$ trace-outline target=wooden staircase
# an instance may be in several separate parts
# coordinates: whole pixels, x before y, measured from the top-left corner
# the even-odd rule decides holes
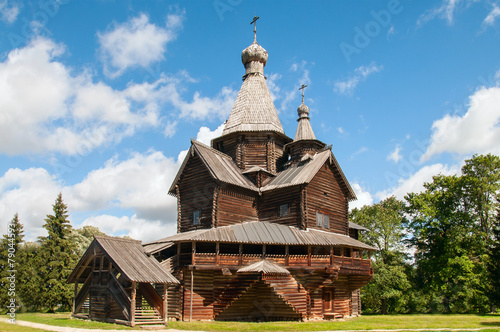
[[[145,297],[138,294],[136,301],[135,321],[136,325],[145,325],[150,324],[159,325],[163,325],[164,323],[162,316],[155,307],[151,306],[148,302]]]

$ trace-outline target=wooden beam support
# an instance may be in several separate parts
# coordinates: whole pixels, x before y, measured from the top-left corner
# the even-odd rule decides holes
[[[192,317],[193,301],[194,283],[194,271],[195,270],[191,269],[191,279],[190,301],[189,319],[189,321],[192,321]]]
[[[74,290],[73,307],[73,314],[76,314],[75,310],[76,306],[76,300],[78,292],[78,282],[79,281],[75,280]]]
[[[135,325],[135,321],[136,303],[136,283],[137,282],[133,281],[131,283],[132,290],[131,288],[131,299],[130,318],[130,323],[133,328]]]
[[[168,326],[168,284],[164,283],[164,287],[163,302],[163,312],[164,322],[165,326]]]

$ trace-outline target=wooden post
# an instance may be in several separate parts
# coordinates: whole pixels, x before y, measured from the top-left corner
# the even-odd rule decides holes
[[[334,251],[333,246],[330,246],[330,264],[332,267],[333,263],[333,259]]]
[[[76,314],[75,310],[76,308],[76,299],[78,292],[78,282],[79,281],[75,280],[74,292],[73,307],[73,314]]]
[[[288,266],[289,266],[289,245],[286,245],[285,248],[285,265]]]
[[[216,255],[215,264],[218,265],[219,265],[220,261],[219,255],[220,249],[220,243],[218,242],[216,242]]]
[[[195,270],[191,269],[191,279],[190,302],[190,308],[189,317],[189,321],[192,321],[192,313],[193,301],[194,283],[194,271]]]
[[[239,260],[238,265],[241,266],[242,264],[242,257],[243,249],[243,245],[241,242],[239,245]]]
[[[163,308],[164,322],[165,326],[168,326],[168,289],[168,284],[166,283],[164,283],[164,287],[163,302]]]
[[[194,265],[195,265],[195,261],[196,247],[196,243],[194,240],[192,243],[192,260],[191,264]]]
[[[135,321],[136,303],[136,282],[134,281],[132,281],[131,297],[130,320],[131,326],[134,327],[135,325]]]
[[[266,255],[266,244],[263,244],[262,247],[262,259],[265,259]]]
[[[312,246],[308,245],[308,266],[311,266],[311,254],[312,256],[311,251],[311,247]]]

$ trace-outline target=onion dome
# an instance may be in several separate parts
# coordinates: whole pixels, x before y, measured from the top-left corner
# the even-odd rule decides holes
[[[294,140],[294,141],[305,140],[314,140],[316,139],[313,131],[309,121],[309,108],[305,105],[303,101],[297,110],[299,117],[297,121],[299,122]]]
[[[243,65],[245,66],[246,72],[245,76],[252,74],[259,74],[263,75],[263,69],[267,62],[268,58],[268,52],[261,46],[255,41],[253,43],[242,51],[241,57]]]

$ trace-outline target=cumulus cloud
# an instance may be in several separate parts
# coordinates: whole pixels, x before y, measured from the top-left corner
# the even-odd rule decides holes
[[[5,153],[10,155],[53,152],[71,155],[84,155],[98,147],[117,142],[143,128],[165,126],[164,132],[167,137],[174,135],[176,122],[180,118],[199,119],[214,118],[225,119],[230,112],[237,93],[226,86],[214,97],[206,97],[195,91],[191,100],[182,94],[187,84],[197,83],[185,71],[174,74],[160,74],[155,82],[129,83],[125,89],[117,90],[101,82],[94,82],[92,76],[86,71],[78,72],[57,59],[67,52],[64,46],[49,39],[38,37],[25,47],[12,50],[4,61],[0,63],[0,144],[0,153]],[[159,115],[166,110],[173,115],[168,121]]]
[[[361,185],[357,183],[353,183],[351,186],[354,191],[357,198],[358,199],[354,201],[349,203],[349,209],[351,210],[355,208],[360,208],[366,205],[372,205],[373,203],[373,198],[369,191],[365,190]]]
[[[68,154],[82,154],[111,141],[119,141],[125,136],[132,134],[136,128],[143,126],[156,126],[158,122],[158,110],[150,107],[145,103],[137,102],[126,91],[118,91],[102,83],[94,83],[86,71],[75,75],[71,69],[56,59],[65,52],[65,47],[46,38],[37,38],[25,47],[11,51],[5,61],[0,63],[0,139],[0,153],[12,154],[56,152]]]
[[[1,20],[5,22],[10,24],[16,21],[20,11],[20,6],[16,3],[9,2],[8,0],[0,0],[0,16]]]
[[[380,200],[393,196],[401,200],[403,199],[407,193],[416,192],[420,192],[424,190],[424,183],[428,182],[432,182],[432,177],[439,174],[447,175],[460,174],[460,166],[451,166],[440,164],[438,163],[420,168],[418,171],[406,178],[400,178],[397,185],[392,188],[382,191],[376,193],[375,196]]]
[[[398,144],[392,152],[387,156],[387,160],[391,160],[395,162],[396,163],[398,163],[402,156],[400,153],[401,149],[400,145]]]
[[[355,69],[353,74],[344,81],[339,80],[334,83],[334,92],[345,95],[352,95],[355,89],[359,83],[365,81],[371,74],[379,72],[383,69],[382,65],[378,66],[374,63],[369,64],[371,65],[365,66],[361,66]]]
[[[39,236],[43,235],[46,231],[42,228],[45,216],[52,212],[52,205],[61,189],[61,186],[54,175],[49,174],[44,168],[31,168],[24,170],[14,168],[8,170],[0,179],[0,221],[0,233],[5,234],[7,230],[7,221],[12,219],[15,213],[18,213],[21,221],[23,223],[25,232],[30,234],[29,239],[34,240]]]
[[[297,103],[296,107],[300,105],[300,91],[297,89],[303,84],[310,85],[311,81],[309,75],[310,72],[308,68],[313,64],[306,61],[303,61],[294,63],[290,66],[289,71],[286,75],[286,80],[289,84],[285,87],[282,83],[281,88],[278,83],[283,76],[279,74],[271,74],[266,83],[267,83],[273,99],[277,108],[278,112],[285,112],[289,110],[290,104]]]
[[[151,151],[144,154],[136,153],[121,162],[115,158],[108,160],[103,167],[90,172],[81,182],[70,186],[65,186],[54,176],[42,168],[33,168],[25,170],[9,169],[0,179],[0,220],[10,220],[17,211],[30,240],[35,240],[37,236],[44,235],[45,231],[42,227],[46,215],[52,213],[52,206],[59,192],[63,193],[63,198],[72,216],[93,214],[93,216],[75,220],[70,217],[73,225],[77,227],[95,222],[95,226],[104,227],[104,231],[111,235],[128,235],[136,239],[150,240],[157,230],[168,231],[175,228],[176,220],[176,199],[166,194],[177,172],[179,165],[175,159],[165,157],[161,152]],[[121,217],[111,217],[107,211],[117,209],[123,213],[131,214]],[[163,236],[163,233],[156,233],[156,238]],[[1,227],[5,228],[6,223],[2,223]]]
[[[98,33],[102,62],[103,60],[105,74],[110,77],[117,77],[124,73],[128,68],[141,67],[145,68],[153,63],[164,60],[164,55],[167,43],[175,39],[177,35],[177,30],[181,28],[184,14],[171,14],[167,16],[165,27],[158,26],[149,22],[149,17],[145,14],[141,14],[137,17],[132,18],[127,22],[120,24],[115,23],[104,33]]]
[[[160,220],[154,221],[150,221],[139,218],[135,215],[131,217],[126,216],[120,217],[105,214],[87,218],[80,226],[88,226],[86,225],[97,227],[106,234],[114,234],[117,236],[122,236],[126,235],[132,238],[142,240],[143,242],[147,242],[155,240],[175,234],[177,230],[176,224],[163,224]]]
[[[440,119],[435,121],[432,126],[432,133],[429,146],[422,156],[421,161],[429,160],[432,156],[446,152],[461,155],[476,153],[489,153],[500,154],[500,87],[492,87],[490,88],[482,88],[474,93],[470,98],[469,107],[466,113],[462,116],[449,114]]]

